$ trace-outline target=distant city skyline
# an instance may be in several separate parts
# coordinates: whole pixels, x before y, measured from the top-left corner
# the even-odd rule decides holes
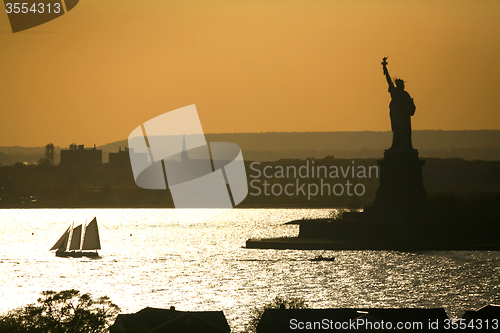
[[[403,78],[417,108],[412,121],[413,129],[471,130],[500,128],[500,39],[500,3],[496,1],[415,1],[398,2],[386,0],[353,2],[347,1],[307,1],[303,0],[237,3],[217,1],[169,2],[134,2],[89,0],[81,3],[67,15],[24,32],[12,33],[5,13],[0,13],[0,74],[0,146],[40,147],[50,142],[63,148],[75,143],[100,146],[125,138],[136,125],[165,112],[196,103],[205,133],[312,132],[347,131],[389,131],[388,108],[390,98],[380,64],[382,57],[387,56],[391,75]]]

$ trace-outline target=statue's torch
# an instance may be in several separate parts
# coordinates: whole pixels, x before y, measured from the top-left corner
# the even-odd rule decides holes
[[[389,63],[386,61],[388,58],[389,57],[384,57],[382,62],[381,64],[383,65],[384,75],[387,74],[387,70],[386,65]]]

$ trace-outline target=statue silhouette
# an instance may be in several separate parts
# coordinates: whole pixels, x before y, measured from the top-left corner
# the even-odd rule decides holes
[[[389,74],[387,67],[387,57],[384,57],[382,62],[384,74],[389,85],[389,91],[391,95],[391,101],[389,106],[390,110],[391,127],[393,132],[393,140],[391,148],[388,150],[403,151],[413,151],[411,136],[411,116],[413,116],[416,108],[412,98],[410,97],[409,93],[404,90],[404,81],[399,78],[395,78],[395,86]]]

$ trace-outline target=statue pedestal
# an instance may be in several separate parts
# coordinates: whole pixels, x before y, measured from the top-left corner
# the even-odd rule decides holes
[[[418,159],[418,150],[406,150],[402,151],[392,150],[386,150],[384,154],[384,159],[377,161],[381,168],[380,179],[380,185],[376,192],[376,197],[373,208],[377,209],[396,208],[404,208],[424,206],[427,202],[427,193],[423,185],[422,170],[425,160]]]
[[[297,221],[301,225],[298,239],[307,240],[314,246],[318,244],[314,240],[329,240],[329,249],[346,250],[384,250],[417,251],[468,250],[500,250],[499,232],[488,222],[479,218],[467,221],[459,211],[444,210],[435,203],[428,203],[427,193],[423,185],[422,168],[425,161],[418,158],[418,150],[385,150],[384,159],[377,162],[381,166],[380,183],[373,206],[365,206],[363,212],[344,212],[340,219],[329,218]],[[478,231],[471,226],[480,226]]]

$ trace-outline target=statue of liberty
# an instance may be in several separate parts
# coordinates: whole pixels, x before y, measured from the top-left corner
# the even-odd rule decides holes
[[[410,97],[409,93],[404,90],[404,81],[399,78],[395,78],[393,83],[387,68],[387,57],[384,57],[382,62],[384,74],[389,85],[389,92],[391,96],[391,101],[389,106],[390,110],[391,127],[393,132],[393,139],[391,148],[388,150],[395,151],[413,151],[411,136],[411,116],[413,116],[416,108],[412,98]]]

